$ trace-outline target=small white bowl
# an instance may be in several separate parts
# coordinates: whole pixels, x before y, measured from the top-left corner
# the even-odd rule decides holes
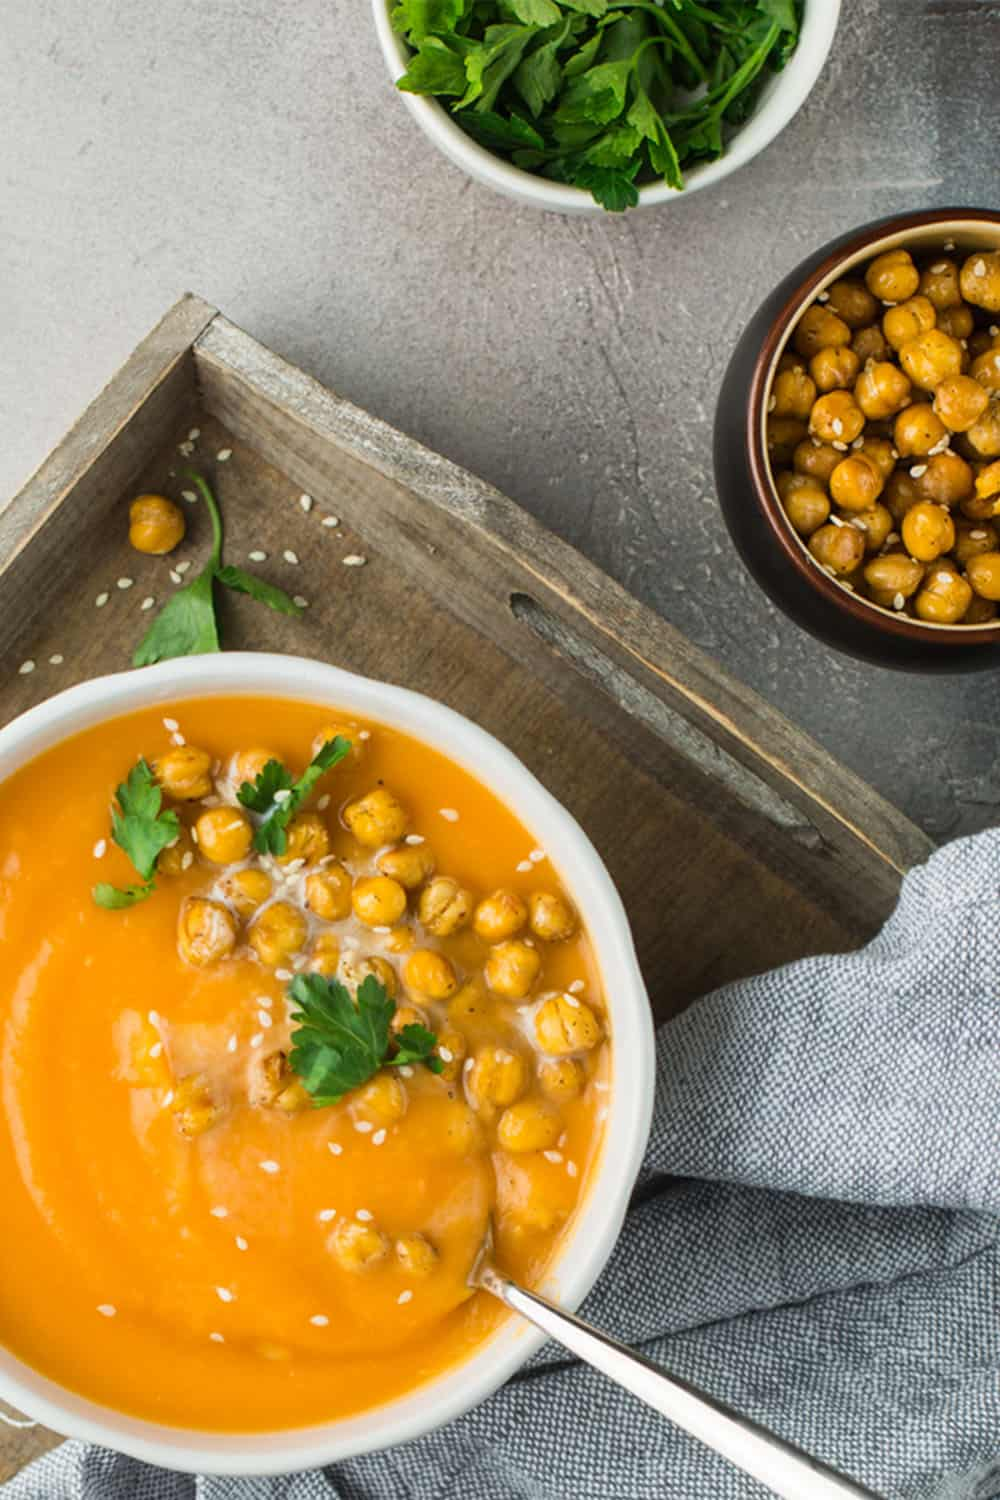
[[[315,703],[389,724],[436,748],[482,781],[517,815],[550,858],[580,912],[600,966],[612,1036],[612,1082],[605,1139],[587,1191],[545,1284],[568,1309],[577,1307],[598,1278],[617,1239],[646,1144],[652,1109],[654,1078],[652,1016],[621,900],[595,849],[576,822],[510,751],[467,719],[427,697],[304,659],[265,654],[227,653],[162,664],[81,684],[34,708],[0,730],[0,782],[49,747],[82,730],[137,709],[194,698],[259,695]],[[104,1445],[169,1469],[238,1475],[286,1473],[321,1466],[414,1439],[461,1415],[495,1391],[541,1346],[544,1336],[511,1318],[469,1359],[399,1399],[351,1418],[302,1429],[252,1433],[209,1432],[170,1427],[124,1415],[71,1393],[0,1348],[0,1397],[57,1432]]]
[[[734,134],[722,158],[685,170],[685,188],[680,192],[661,181],[639,187],[639,208],[676,201],[720,181],[762,152],[793,118],[810,93],[832,49],[842,0],[806,0],[803,24],[795,52],[781,73],[769,73],[753,116]],[[518,168],[474,142],[437,98],[400,91],[403,101],[423,131],[447,158],[476,180],[525,205],[565,214],[600,214],[607,212],[585,191]],[[407,71],[409,50],[389,20],[393,0],[372,0],[376,31],[393,84]]]

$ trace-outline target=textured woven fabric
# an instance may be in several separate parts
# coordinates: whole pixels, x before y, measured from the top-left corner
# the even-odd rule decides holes
[[[719,991],[662,1030],[658,1042],[658,1093],[653,1131],[636,1199],[614,1257],[583,1311],[599,1324],[894,1500],[996,1500],[1000,1492],[1000,1044],[996,931],[1000,909],[1000,831],[949,845],[907,878],[899,907],[879,937],[858,954],[807,960]],[[282,1480],[197,1479],[169,1474],[78,1444],[67,1444],[7,1485],[4,1500],[515,1500],[762,1500],[766,1492],[550,1344],[490,1401],[437,1433],[399,1449]]]

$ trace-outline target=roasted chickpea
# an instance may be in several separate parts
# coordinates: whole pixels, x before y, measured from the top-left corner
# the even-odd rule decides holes
[[[807,308],[800,318],[793,335],[792,342],[796,351],[808,360],[822,349],[850,344],[851,330],[848,324],[825,305],[816,303]]]
[[[449,877],[436,877],[421,892],[418,904],[419,920],[427,930],[440,937],[450,936],[465,926],[472,914],[474,901],[471,893]]]
[[[970,520],[979,521],[991,519],[994,514],[994,501],[989,498],[981,499],[973,493],[959,502],[959,509],[964,517]]]
[[[459,984],[453,966],[445,955],[430,949],[418,949],[407,958],[404,969],[404,977],[407,987],[432,1000],[444,1000],[453,995]]]
[[[901,521],[906,512],[923,498],[916,480],[906,471],[896,470],[888,480],[883,496],[883,500],[897,524]]]
[[[989,465],[978,473],[975,478],[975,492],[978,499],[1000,499],[1000,460]]]
[[[197,800],[211,794],[213,787],[211,775],[212,759],[208,753],[192,745],[174,747],[155,761],[153,768],[158,783],[163,791],[174,800],[183,801]]]
[[[972,600],[965,614],[962,618],[962,624],[979,625],[990,623],[997,618],[997,604],[973,593]]]
[[[538,976],[541,966],[541,958],[536,949],[518,938],[502,942],[493,947],[486,961],[484,972],[487,985],[495,993],[508,999],[519,1000],[527,995]]]
[[[210,1078],[203,1073],[182,1077],[175,1085],[171,1108],[177,1128],[184,1137],[192,1139],[203,1134],[217,1123],[226,1112],[226,1107],[216,1092]]]
[[[483,1142],[481,1126],[471,1108],[461,1100],[450,1100],[442,1110],[443,1120],[438,1132],[438,1138],[444,1150],[453,1156],[465,1156],[482,1150]]]
[[[559,1102],[565,1102],[577,1097],[582,1091],[585,1080],[584,1070],[579,1061],[571,1057],[546,1058],[538,1064],[538,1080],[543,1092],[550,1098]]]
[[[502,887],[478,903],[474,913],[473,920],[474,930],[480,938],[489,943],[496,943],[516,935],[524,926],[528,919],[528,908],[518,895]]]
[[[178,927],[178,947],[181,955],[187,962],[200,967],[227,957],[235,949],[237,934],[236,923],[228,908],[220,903],[201,897],[190,897],[182,904]]]
[[[914,609],[917,617],[930,623],[949,624],[957,623],[965,614],[972,600],[973,592],[968,582],[950,565],[942,561],[935,564],[928,569],[923,585],[914,599]]]
[[[255,1053],[250,1065],[248,1095],[251,1106],[255,1108],[277,1109],[286,1114],[294,1114],[311,1107],[311,1098],[292,1069],[286,1053],[280,1049],[267,1054]]]
[[[435,872],[435,857],[429,845],[422,843],[415,845],[402,844],[384,851],[378,858],[377,866],[381,873],[395,880],[407,890],[415,890]]]
[[[793,465],[796,472],[819,481],[821,485],[825,485],[832,471],[841,460],[842,453],[830,444],[821,443],[815,439],[807,438],[796,447],[793,457]]]
[[[870,292],[882,302],[900,303],[914,296],[919,288],[920,276],[909,253],[903,249],[895,249],[876,257],[869,265],[865,274],[865,283]]]
[[[254,783],[267,764],[273,761],[281,763],[281,757],[271,750],[259,747],[249,747],[235,753],[230,764],[230,775],[233,783],[238,789],[245,783]]]
[[[866,551],[870,553],[880,551],[892,530],[894,524],[892,515],[884,505],[876,504],[870,508],[853,513],[850,518],[850,524],[858,528],[864,536]]]
[[[913,384],[925,390],[935,390],[943,379],[962,373],[963,351],[959,342],[938,329],[934,328],[905,343],[899,352],[900,364]]]
[[[934,398],[934,410],[946,428],[953,432],[965,432],[972,428],[989,406],[989,392],[975,379],[966,375],[957,375],[947,378],[938,385]]]
[[[454,1082],[460,1075],[468,1048],[464,1034],[449,1024],[438,1028],[436,1054],[443,1065],[438,1076],[448,1083]]]
[[[918,295],[894,307],[889,308],[882,319],[883,331],[888,343],[898,351],[908,342],[936,326],[936,313],[933,304],[925,297]]]
[[[307,966],[309,972],[316,973],[328,978],[333,978],[339,974],[341,955],[340,943],[337,935],[329,931],[325,931],[318,934],[312,945]]]
[[[361,1273],[369,1270],[385,1259],[389,1251],[389,1242],[384,1234],[372,1223],[362,1223],[347,1219],[341,1219],[327,1241],[328,1248],[341,1269],[353,1273]]]
[[[415,935],[413,929],[408,926],[398,926],[384,936],[384,948],[393,953],[400,954],[410,951],[415,941]]]
[[[330,853],[330,840],[329,831],[321,815],[312,811],[295,815],[288,824],[286,832],[286,847],[283,854],[275,856],[277,863],[287,865],[300,860],[306,864],[315,864]]]
[[[530,926],[535,935],[544,940],[554,942],[568,940],[577,929],[576,915],[569,903],[562,895],[544,891],[536,891],[529,896]]]
[[[874,324],[857,330],[852,340],[851,349],[857,356],[860,366],[863,367],[870,361],[880,362],[886,360],[891,351],[880,326]]]
[[[860,329],[874,322],[879,312],[878,301],[861,281],[848,278],[842,278],[828,288],[828,307],[852,329]]]
[[[1000,250],[970,255],[961,268],[960,279],[961,293],[966,301],[991,312],[1000,312]]]
[[[968,339],[974,330],[974,320],[971,310],[964,304],[938,311],[937,327],[951,337],[960,341]]]
[[[859,374],[860,362],[858,356],[849,345],[821,349],[810,361],[810,374],[816,390],[824,393],[835,389],[852,388]],[[800,415],[808,416],[808,409]]]
[[[876,502],[884,487],[884,481],[881,471],[873,460],[860,450],[844,458],[831,475],[830,484],[831,497],[837,505],[846,510],[857,511],[868,509]]]
[[[567,993],[552,994],[541,1003],[535,1014],[534,1023],[535,1036],[541,1049],[550,1055],[561,1056],[590,1050],[600,1041],[602,1034],[601,1025],[591,1008],[575,996]]]
[[[420,1233],[410,1233],[398,1237],[395,1242],[395,1254],[397,1262],[405,1274],[409,1276],[424,1277],[432,1272],[438,1260],[437,1252],[429,1241]]]
[[[929,457],[923,469],[923,473],[916,476],[921,498],[946,506],[954,505],[972,492],[974,478],[972,468],[957,453],[945,452]]]
[[[523,1059],[516,1053],[501,1046],[483,1046],[475,1053],[472,1066],[466,1076],[466,1089],[469,1099],[476,1107],[489,1113],[493,1107],[505,1107],[511,1104],[523,1093],[526,1083],[526,1070]]]
[[[805,371],[805,364],[803,358],[791,350],[786,349],[779,358],[774,373],[779,374],[788,371]]]
[[[967,338],[967,351],[971,361],[992,350],[994,346],[994,341],[987,329],[974,329],[973,333]]]
[[[888,438],[867,435],[863,437],[859,451],[874,462],[886,481],[894,471],[897,456],[892,443]]]
[[[908,403],[911,392],[911,383],[897,366],[888,361],[867,363],[854,388],[854,398],[865,417],[876,420],[893,416]]]
[[[250,945],[262,963],[274,967],[280,966],[301,950],[307,937],[307,920],[296,907],[286,901],[275,901],[259,913],[249,930],[248,939]]]
[[[973,360],[970,370],[972,377],[988,391],[995,394],[1000,390],[1000,349],[994,346]]]
[[[418,1025],[426,1028],[428,1024],[427,1015],[417,1007],[410,1005],[397,1006],[390,1022],[391,1030],[397,1034],[409,1025]]]
[[[966,435],[971,449],[977,454],[983,457],[993,457],[1000,456],[1000,399],[995,395],[990,399],[990,404],[983,416],[971,427]]]
[[[955,527],[948,512],[943,506],[927,501],[921,501],[910,509],[903,518],[901,527],[903,543],[910,555],[918,561],[932,562],[951,549],[955,539]]]
[[[809,431],[823,442],[849,444],[859,436],[864,426],[864,416],[851,393],[846,391],[833,391],[822,396],[815,402],[810,416]]]
[[[192,866],[195,856],[194,843],[187,827],[181,825],[179,833],[172,842],[161,851],[156,861],[156,871],[166,877],[176,877]]]
[[[454,1022],[465,1025],[480,1023],[490,1016],[494,1010],[493,1003],[487,996],[481,982],[477,978],[464,983],[450,1001],[448,1008],[448,1017]]]
[[[766,438],[769,455],[774,463],[784,465],[790,464],[796,447],[806,438],[808,429],[805,422],[794,418],[769,416],[766,425]]]
[[[222,893],[226,901],[240,917],[247,919],[271,896],[272,884],[270,878],[263,870],[255,868],[248,868],[231,873],[222,883]]]
[[[929,300],[938,312],[960,306],[962,302],[958,268],[953,260],[943,257],[924,269],[920,276],[919,293]]]
[[[129,514],[129,542],[136,551],[150,555],[163,555],[172,551],[183,539],[186,529],[185,519],[180,507],[164,496],[144,493],[131,502]]]
[[[408,823],[407,815],[396,797],[386,787],[376,787],[362,798],[348,805],[344,812],[344,821],[348,829],[363,846],[377,848],[384,844],[397,843],[405,835]]]
[[[347,740],[351,747],[344,763],[358,764],[364,756],[367,742],[362,736],[363,732],[356,723],[350,722],[325,724],[315,735],[310,748],[311,757],[315,758],[325,745],[338,738]]]
[[[829,523],[821,527],[810,536],[808,543],[809,550],[820,565],[837,576],[844,576],[853,572],[863,560],[865,552],[865,542],[862,533],[851,525]]]
[[[356,994],[357,990],[367,977],[373,977],[381,984],[389,998],[394,998],[398,990],[398,981],[395,969],[389,961],[380,956],[370,955],[364,956],[351,951],[346,951],[341,954],[337,975],[352,994]],[[401,1013],[398,1009],[393,1018],[393,1024],[399,1019]],[[400,1026],[406,1022],[400,1021]]]
[[[924,565],[902,552],[884,554],[868,562],[864,569],[864,578],[870,589],[890,597],[901,596],[904,600],[915,594],[923,579],[925,570]]]
[[[801,535],[808,537],[828,520],[831,508],[829,499],[817,483],[810,481],[808,485],[796,487],[788,493],[783,503],[790,522],[795,530]]]
[[[350,874],[339,862],[335,862],[307,876],[305,882],[305,903],[316,916],[325,921],[341,921],[349,917],[352,909],[352,883]]]
[[[385,876],[378,876],[361,878],[354,883],[352,894],[352,904],[355,916],[365,925],[373,927],[391,927],[403,916],[407,906],[406,890],[397,882]]]
[[[561,1133],[560,1117],[541,1101],[533,1099],[524,1099],[508,1107],[501,1116],[497,1128],[498,1143],[505,1150],[516,1153],[545,1150],[554,1147]]]
[[[977,595],[993,602],[1000,601],[1000,550],[981,554],[970,559],[966,568],[966,576],[971,587]]]
[[[997,550],[1000,545],[1000,531],[989,521],[971,522],[964,518],[956,523],[956,540],[950,556],[959,567],[965,567],[971,558]]]
[[[245,813],[236,808],[221,806],[207,809],[199,815],[194,826],[194,834],[201,854],[212,863],[221,864],[235,863],[246,858],[251,849],[253,837],[253,826]]]
[[[894,444],[901,457],[914,456],[926,456],[947,437],[947,428],[929,403],[917,402],[908,406],[896,416],[894,427]]]
[[[379,1126],[387,1126],[395,1123],[405,1115],[408,1103],[408,1096],[402,1080],[389,1071],[383,1070],[374,1076],[369,1082],[353,1092],[350,1097],[352,1113],[357,1116]]]
[[[804,370],[796,369],[778,373],[773,382],[769,411],[778,417],[791,417],[805,421],[817,396],[816,384]]]

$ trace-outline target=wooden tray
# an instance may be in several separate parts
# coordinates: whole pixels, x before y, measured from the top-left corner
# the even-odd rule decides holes
[[[140,610],[143,597],[167,598],[176,561],[205,555],[208,527],[200,505],[188,508],[189,536],[171,559],[142,558],[127,546],[126,503],[142,489],[180,495],[185,468],[196,465],[217,486],[227,527],[227,559],[242,563],[252,549],[269,555],[256,569],[310,602],[305,616],[291,621],[229,595],[222,606],[225,644],[313,656],[432,694],[478,721],[511,747],[578,818],[599,848],[623,894],[657,1016],[665,1019],[707,988],[811,952],[850,947],[869,937],[893,905],[902,872],[928,855],[932,845],[903,816],[671,628],[496,490],[347,403],[255,342],[199,299],[187,296],[166,315],[0,518],[0,721],[81,679],[124,668],[151,615]],[[40,1432],[1,1435],[0,1480],[57,1438]],[[367,559],[363,567],[343,566],[351,553]],[[192,455],[180,450],[198,428]]]

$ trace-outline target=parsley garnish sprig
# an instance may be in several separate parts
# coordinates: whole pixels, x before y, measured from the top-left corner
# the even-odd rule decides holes
[[[108,909],[123,909],[147,898],[156,886],[153,878],[158,855],[176,840],[180,832],[180,824],[176,812],[162,810],[162,792],[148,763],[141,758],[116,790],[116,805],[112,811],[112,838],[133,863],[142,883],[121,888],[102,881],[92,889],[96,904]]]
[[[222,562],[223,532],[221,516],[216,499],[203,476],[192,472],[189,476],[208,510],[212,526],[213,544],[209,560],[204,569],[186,586],[179,588],[156,617],[133,655],[133,664],[138,667],[173,658],[218,652],[220,645],[215,605],[215,584],[246,594],[280,614],[298,616],[303,610],[283,590],[250,573]]]
[[[287,850],[287,825],[323,774],[345,758],[351,748],[351,741],[340,735],[322,745],[299,780],[295,781],[285,766],[278,760],[268,761],[253,782],[243,782],[237,792],[238,799],[242,805],[261,816],[253,841],[255,849],[261,853],[282,856]]]
[[[407,1024],[393,1037],[390,1023],[397,1007],[377,978],[369,975],[358,985],[356,1003],[342,982],[315,974],[297,974],[287,991],[294,1008],[293,1020],[300,1023],[292,1033],[290,1063],[317,1107],[335,1104],[348,1092],[371,1079],[381,1068],[421,1064],[440,1074],[444,1063],[435,1054],[437,1035],[419,1024]]]

